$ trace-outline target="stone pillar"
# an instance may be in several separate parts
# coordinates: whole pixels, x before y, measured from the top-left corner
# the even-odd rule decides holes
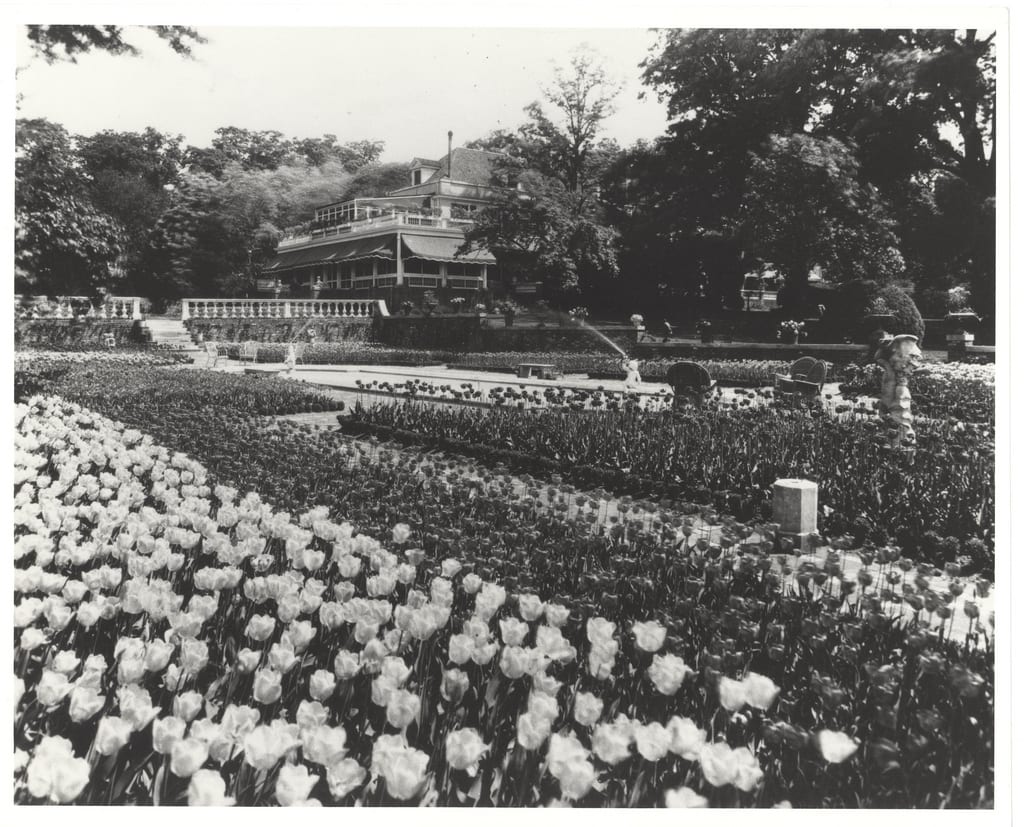
[[[963,361],[966,356],[968,346],[973,345],[974,341],[974,334],[964,331],[959,331],[946,335],[947,353],[947,361],[952,362]]]
[[[800,479],[780,479],[773,484],[773,521],[780,525],[779,533],[794,540],[794,544],[801,549],[806,549],[808,536],[817,532],[817,515],[818,485],[812,481]]]

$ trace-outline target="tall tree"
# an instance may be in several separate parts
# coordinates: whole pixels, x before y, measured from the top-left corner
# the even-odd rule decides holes
[[[474,227],[469,231],[464,249],[484,246],[493,253],[506,277],[544,283],[551,298],[566,304],[580,300],[581,295],[598,293],[618,272],[615,231],[606,223],[601,188],[601,175],[619,150],[615,143],[599,139],[602,123],[609,116],[618,87],[611,82],[592,54],[581,52],[571,59],[569,71],[557,71],[553,85],[542,91],[551,114],[539,100],[524,108],[529,119],[512,136],[495,132],[488,140],[509,153],[494,164],[494,182],[500,194],[496,201],[478,214]]]
[[[772,136],[766,149],[754,157],[748,180],[748,197],[737,218],[747,249],[763,259],[773,261],[785,277],[789,302],[799,307],[809,271],[815,265],[822,265],[834,281],[869,278],[880,281],[892,280],[903,272],[903,262],[888,209],[872,187],[863,185],[858,179],[859,165],[850,148],[834,138],[820,139],[805,135]]]
[[[145,294],[148,275],[143,263],[150,233],[169,203],[171,190],[177,180],[182,159],[181,136],[166,135],[148,127],[143,133],[105,131],[86,137],[77,137],[76,144],[91,201],[98,208],[116,220],[125,230],[124,256],[119,263],[125,274],[125,288],[133,293]]]
[[[659,146],[677,169],[674,179],[682,189],[680,224],[724,231],[748,197],[747,179],[753,162],[767,148],[769,135],[812,135],[818,138],[834,137],[855,148],[862,181],[874,185],[894,208],[900,245],[910,273],[923,284],[933,278],[993,285],[991,217],[994,192],[994,39],[971,30],[672,30],[664,33],[660,48],[645,62],[644,79],[666,103],[672,120],[669,137]],[[953,216],[976,228],[942,270],[936,271],[930,241]],[[961,180],[968,194],[951,216],[943,213],[941,188],[949,189],[949,176]]]
[[[43,294],[92,294],[112,284],[111,266],[122,251],[123,230],[115,221],[95,207],[89,197],[87,181],[66,130],[44,119],[18,120],[16,127],[15,180],[15,271],[17,288]]]

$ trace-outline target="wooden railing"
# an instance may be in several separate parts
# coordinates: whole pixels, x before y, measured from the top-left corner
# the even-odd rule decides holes
[[[312,299],[300,300],[254,299],[182,299],[182,321],[193,319],[260,319],[311,318],[333,319],[354,318],[371,318],[375,315],[389,316],[385,302],[381,300]]]
[[[16,314],[20,318],[35,319],[63,319],[68,320],[77,318],[113,320],[142,320],[141,297],[123,297],[107,296],[100,305],[94,305],[91,299],[82,296],[36,297],[24,299],[16,294],[15,299]]]

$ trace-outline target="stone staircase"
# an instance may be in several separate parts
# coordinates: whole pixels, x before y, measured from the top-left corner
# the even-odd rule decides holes
[[[141,325],[145,336],[154,344],[186,353],[192,355],[194,359],[198,359],[204,352],[196,346],[183,322],[179,318],[151,317],[142,321]]]

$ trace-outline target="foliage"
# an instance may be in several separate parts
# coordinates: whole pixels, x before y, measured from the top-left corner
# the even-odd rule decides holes
[[[917,569],[891,548],[868,554],[860,582],[845,578],[840,552],[779,569],[773,528],[724,521],[721,543],[709,543],[702,519],[660,512],[657,504],[587,498],[561,486],[539,484],[353,446],[331,435],[282,426],[277,439],[259,441],[260,426],[224,407],[204,419],[192,408],[104,396],[123,413],[160,431],[162,444],[74,405],[40,398],[18,409],[16,591],[19,637],[15,745],[25,753],[16,780],[16,801],[150,803],[302,803],[307,797],[344,804],[495,804],[529,806],[555,801],[650,806],[696,796],[715,806],[991,806],[993,654],[987,630],[973,611],[964,644],[945,640],[949,616],[938,571]],[[456,750],[472,728],[487,752]],[[202,452],[206,466],[176,451],[181,444]],[[112,486],[104,506],[90,495],[102,483]],[[96,768],[79,759],[93,748]]]
[[[115,55],[138,56],[140,50],[124,38],[125,27],[113,25],[94,26],[74,25],[27,25],[27,35],[33,51],[48,63],[66,60],[75,63],[79,55],[96,49]],[[183,26],[145,26],[169,45],[177,54],[191,58],[193,47],[208,42],[195,29]]]
[[[805,281],[815,263],[823,267],[832,281],[844,281],[871,276],[888,282],[900,274],[904,266],[887,208],[871,187],[860,185],[858,162],[849,148],[834,138],[819,139],[802,135],[786,137],[772,135],[764,152],[753,158],[747,180],[748,194],[738,216],[741,234],[751,252],[774,263],[786,278],[787,300],[794,307],[801,306]]]
[[[583,51],[572,57],[569,72],[557,71],[553,86],[544,90],[544,99],[556,111],[553,119],[537,101],[524,109],[530,119],[516,131],[513,143],[504,136],[495,137],[508,153],[495,163],[494,180],[499,193],[493,204],[480,211],[462,249],[487,248],[510,278],[545,283],[549,297],[567,302],[582,291],[595,293],[618,272],[615,231],[604,221],[600,187],[601,175],[618,148],[612,143],[597,140],[603,121],[612,113],[612,101],[619,90],[593,56]]]
[[[917,336],[919,342],[923,341],[924,333],[924,322],[912,298],[903,290],[895,285],[885,285],[880,288],[869,306],[869,311],[874,314],[891,315],[895,317],[895,328],[892,334],[907,334]]]
[[[43,119],[29,120],[19,119],[16,124],[15,193],[15,267],[16,289],[53,295],[82,294],[93,295],[112,281],[110,268],[122,251],[123,229],[114,220],[97,209],[90,198],[86,178],[79,166],[67,132],[60,126]]]
[[[773,135],[839,140],[853,151],[860,166],[860,184],[875,186],[894,212],[900,249],[909,273],[921,287],[933,282],[946,288],[967,280],[994,296],[994,118],[995,108],[994,33],[963,30],[676,29],[663,32],[662,42],[645,63],[644,80],[669,107],[670,136],[639,154],[632,202],[650,204],[677,219],[661,233],[662,247],[676,228],[699,237],[704,228],[724,232],[747,200],[749,167]],[[657,221],[651,221],[645,233],[658,239]],[[637,238],[636,249],[642,252],[643,235]]]

